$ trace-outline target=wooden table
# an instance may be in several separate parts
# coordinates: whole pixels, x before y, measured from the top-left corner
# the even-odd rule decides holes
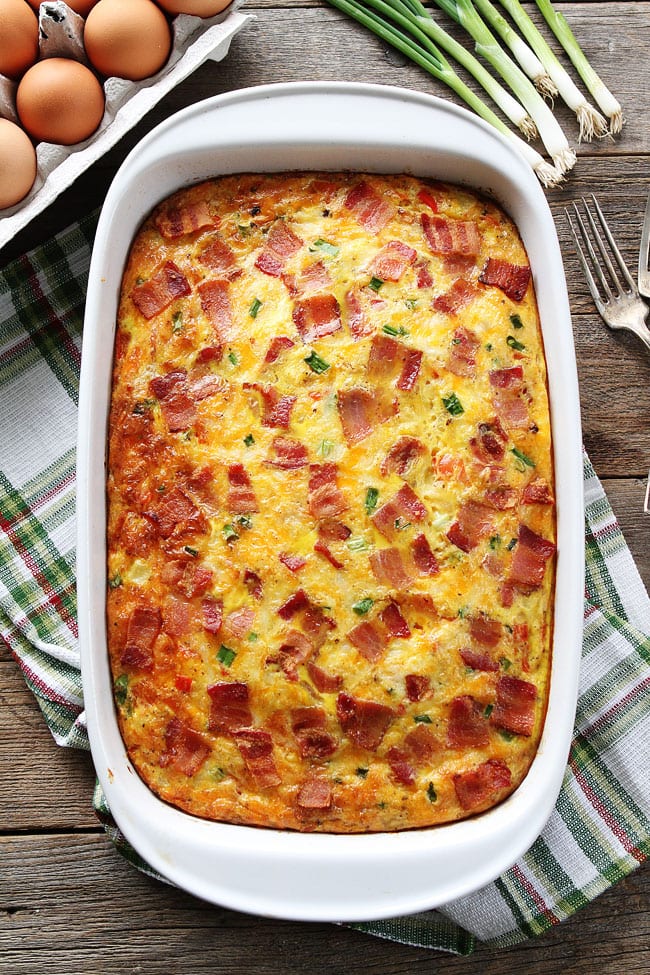
[[[89,754],[56,748],[12,658],[0,649],[0,904],[0,969],[10,975],[97,973],[210,973],[214,975],[365,972],[392,975],[415,971],[443,973],[587,973],[597,964],[601,975],[650,974],[650,875],[644,867],[541,939],[505,950],[478,949],[472,957],[464,959],[387,942],[333,925],[287,923],[247,916],[211,906],[139,874],[115,852],[90,809],[94,775]],[[650,356],[631,335],[609,334],[596,315],[568,240],[563,208],[586,192],[597,191],[631,268],[635,266],[645,198],[650,187],[650,1],[560,3],[592,60],[624,105],[627,122],[621,139],[580,146],[578,166],[561,189],[547,193],[562,242],[571,299],[580,378],[585,444],[615,510],[646,584],[650,583],[649,516],[641,512],[650,457]],[[206,96],[263,83],[297,80],[347,80],[399,85],[452,98],[440,85],[331,8],[308,0],[255,0],[246,7],[257,17],[235,40],[223,65],[206,64],[171,94],[135,130],[0,253],[1,266],[100,204],[113,174],[132,145],[164,117]],[[558,107],[557,114],[574,142],[577,132],[567,112]]]

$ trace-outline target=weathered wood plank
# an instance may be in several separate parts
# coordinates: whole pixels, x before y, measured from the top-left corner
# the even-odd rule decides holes
[[[596,958],[602,975],[618,975],[633,968],[638,975],[648,975],[650,964],[638,950],[648,943],[650,920],[645,907],[650,886],[650,872],[641,869],[581,911],[579,915],[535,941],[501,951],[480,947],[473,958],[461,958],[402,946],[338,926],[282,922],[249,916],[212,906],[138,873],[118,856],[104,837],[91,835],[0,838],[2,873],[0,944],[4,971],[13,975],[32,975],[37,970],[53,975],[123,975],[127,972],[167,975],[182,973],[221,975],[266,975],[321,972],[334,975],[359,969],[359,956],[363,957],[362,970],[369,975],[402,975],[414,970],[461,975],[472,972],[493,975],[562,971],[574,975],[590,975]],[[625,914],[625,924],[610,924],[619,910]]]

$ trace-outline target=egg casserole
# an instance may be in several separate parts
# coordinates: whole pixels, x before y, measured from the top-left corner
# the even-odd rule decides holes
[[[119,305],[109,429],[107,623],[117,716],[131,762],[150,789],[172,805],[207,819],[279,828],[341,832],[397,830],[449,822],[481,812],[503,800],[522,781],[535,755],[544,722],[550,672],[555,552],[554,484],[545,361],[531,271],[517,228],[495,203],[461,187],[399,175],[304,173],[224,176],[180,191],[161,203],[140,228],[127,259]]]

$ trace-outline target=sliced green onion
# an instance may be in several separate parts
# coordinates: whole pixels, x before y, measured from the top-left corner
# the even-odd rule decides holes
[[[519,351],[525,351],[526,346],[519,341],[512,335],[508,335],[506,339],[506,344],[514,350]]]
[[[414,310],[417,305],[417,299],[406,298],[404,301],[406,307],[410,310]],[[388,327],[384,326],[384,330]]]
[[[464,409],[460,401],[453,391],[448,397],[442,397],[443,404],[448,412],[453,416],[459,416],[464,413]]]
[[[237,654],[235,650],[222,644],[217,653],[217,658],[224,666],[229,667],[231,666]]]
[[[259,639],[259,635],[255,632],[254,631],[250,631],[247,636],[248,643],[249,642],[255,642]]]
[[[327,439],[323,439],[320,444],[318,448],[317,452],[320,456],[325,457],[329,456],[336,445],[333,441]]]
[[[312,351],[309,356],[304,359],[312,371],[318,374],[322,374],[330,368],[330,364],[320,357],[316,352]]]
[[[184,546],[184,552],[194,558],[198,557],[199,553],[198,550],[188,545]]]
[[[256,442],[252,433],[250,433],[245,436],[243,443],[244,442],[246,446],[250,447],[251,446]]]
[[[252,519],[247,515],[240,515],[237,519],[237,524],[248,530],[252,528]]]
[[[415,723],[432,724],[432,718],[427,714],[419,714],[414,716]]]
[[[516,447],[511,448],[511,452],[524,466],[532,468],[536,466],[535,462],[523,452]]]
[[[550,0],[536,0],[537,5],[548,25],[566,52],[583,81],[601,110],[610,119],[610,133],[616,134],[620,133],[623,123],[623,119],[621,106],[592,67],[587,59],[564,16],[555,10]]]
[[[428,800],[432,803],[436,802],[437,798],[437,794],[434,787],[432,782],[429,782],[427,788],[427,796]]]
[[[379,292],[385,281],[376,277],[372,277],[369,283],[369,287],[375,291],[375,292]]]
[[[337,256],[340,251],[339,247],[329,242],[319,238],[319,239],[314,242],[313,247],[318,249],[330,256]]]
[[[510,321],[514,329],[519,329],[523,328],[523,323],[518,313],[513,313],[515,314],[510,315]]]
[[[513,133],[498,115],[473,91],[464,83],[428,35],[435,37],[435,29],[430,26],[433,22],[418,0],[408,0],[409,6],[396,0],[392,0],[393,8],[381,0],[368,0],[369,4],[382,13],[383,17],[368,9],[357,0],[328,0],[332,5],[360,23],[452,90],[478,115],[495,128],[514,145],[532,168],[543,185],[549,187],[558,185],[563,179],[563,171],[550,164],[534,149]],[[407,34],[385,18],[392,19],[412,35]],[[407,15],[400,13],[406,7]]]
[[[503,656],[502,656],[499,661],[504,670],[509,670],[512,664],[512,662],[507,658]]]
[[[496,550],[500,546],[501,542],[501,538],[499,534],[491,536],[489,540],[489,546],[491,550]]]
[[[123,582],[121,574],[117,571],[108,581],[108,585],[110,589],[116,589],[122,586],[122,582]]]
[[[352,608],[355,613],[360,616],[367,614],[372,608],[374,604],[374,600],[370,597],[366,597],[353,604]]]
[[[254,319],[256,318],[259,311],[262,306],[263,302],[255,297],[249,308],[249,316]]]
[[[396,327],[389,324],[385,324],[382,329],[384,333],[394,337],[398,337],[409,336],[409,331],[402,326]]]
[[[571,110],[575,112],[580,127],[579,140],[591,140],[594,136],[601,137],[607,133],[607,121],[588,101],[575,84],[521,4],[518,0],[500,0],[501,4],[509,14],[543,65],[547,74],[553,81],[560,95]]]
[[[356,773],[360,778],[364,779],[368,776],[369,769],[364,767],[359,767],[356,769]]]
[[[182,312],[176,310],[172,317],[172,334],[179,334],[183,329],[183,319]]]
[[[237,366],[239,362],[239,360],[235,352],[231,350],[228,354],[228,359],[233,366]]]
[[[367,551],[369,548],[369,544],[365,538],[361,536],[357,537],[351,537],[347,542],[347,546],[350,551],[354,552]]]
[[[375,509],[377,505],[379,494],[379,490],[373,487],[368,487],[366,493],[364,505],[366,513],[370,515]]]
[[[122,674],[114,681],[114,692],[115,700],[118,706],[123,706],[126,701],[128,690],[128,686],[129,678],[127,674]]]
[[[484,708],[483,714],[486,719],[489,718],[494,708],[494,705],[490,703],[490,704],[486,705],[485,710]]]
[[[224,525],[223,530],[224,537],[227,543],[233,542],[239,539],[239,535],[232,524],[229,523]]]

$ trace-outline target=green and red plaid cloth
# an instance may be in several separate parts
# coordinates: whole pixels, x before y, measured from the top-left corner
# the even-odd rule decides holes
[[[565,919],[645,861],[650,845],[650,602],[602,488],[586,455],[583,478],[586,504],[586,584],[581,680],[573,742],[562,789],[549,823],[527,854],[494,883],[437,911],[354,926],[362,931],[408,944],[468,954],[478,940],[493,945],[509,945],[540,934]],[[75,587],[75,446],[84,296],[96,218],[94,214],[0,272],[0,632],[36,698],[57,744],[87,749],[78,654]],[[123,839],[97,787],[94,806],[115,846],[138,867],[152,873]]]

